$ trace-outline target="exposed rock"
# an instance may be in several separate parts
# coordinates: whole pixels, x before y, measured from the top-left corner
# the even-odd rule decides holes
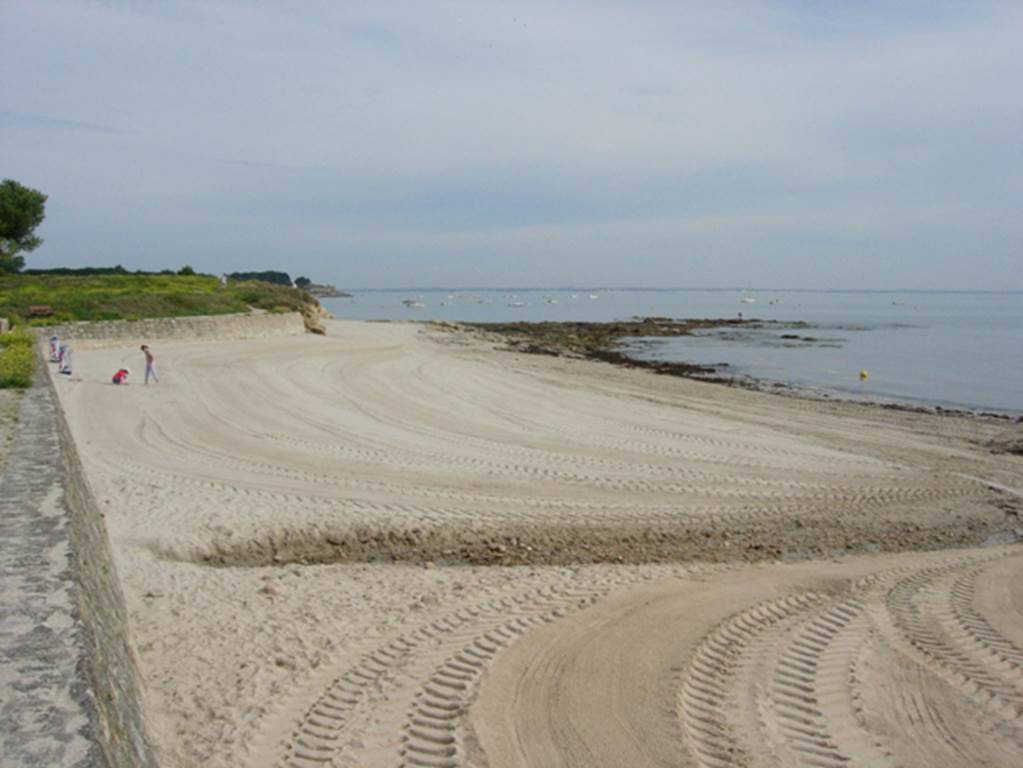
[[[674,337],[690,335],[694,331],[727,326],[762,325],[764,321],[732,319],[688,319],[682,320],[660,317],[637,317],[627,321],[603,322],[547,322],[469,323],[463,324],[475,329],[500,336],[506,341],[509,350],[530,354],[581,357],[603,361],[627,367],[645,368],[661,374],[724,381],[730,381],[717,375],[723,364],[713,366],[635,359],[621,352],[616,348],[621,339],[631,337]]]
[[[323,335],[327,332],[324,324],[324,320],[333,319],[333,315],[323,308],[314,298],[313,301],[305,303],[302,308],[302,314],[304,323],[307,331],[313,333]]]

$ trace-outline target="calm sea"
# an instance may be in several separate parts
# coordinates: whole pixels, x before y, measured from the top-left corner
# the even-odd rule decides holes
[[[745,318],[808,323],[806,328],[770,327],[717,330],[686,338],[641,340],[630,344],[627,350],[636,357],[700,363],[727,363],[732,374],[872,400],[909,401],[937,405],[1023,414],[1023,293],[921,293],[667,290],[369,291],[357,293],[352,299],[324,299],[324,306],[339,318],[376,320],[529,321],[607,321],[642,316],[661,316],[677,318],[734,317],[741,312]],[[860,370],[868,371],[867,381],[860,381]]]

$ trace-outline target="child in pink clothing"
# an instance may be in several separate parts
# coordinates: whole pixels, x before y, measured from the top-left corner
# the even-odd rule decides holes
[[[155,368],[155,357],[152,353],[147,345],[143,344],[141,348],[145,356],[146,364],[144,378],[144,384],[147,386],[151,377],[156,383],[159,383]]]

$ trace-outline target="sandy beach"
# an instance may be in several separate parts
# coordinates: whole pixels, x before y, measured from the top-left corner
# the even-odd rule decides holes
[[[1023,457],[992,452],[987,445],[1009,427],[1004,421],[888,410],[866,405],[799,400],[583,361],[503,352],[479,334],[418,324],[331,321],[324,336],[155,345],[161,384],[112,386],[111,372],[125,365],[142,374],[138,345],[78,350],[76,379],[56,384],[106,523],[129,608],[151,725],[163,766],[460,766],[821,765],[910,766],[1018,765],[1023,741],[1023,549],[1013,544],[1023,506]]]

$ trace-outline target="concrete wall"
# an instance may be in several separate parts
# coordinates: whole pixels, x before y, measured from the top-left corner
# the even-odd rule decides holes
[[[156,765],[146,732],[142,697],[134,651],[129,642],[125,604],[113,562],[103,517],[95,503],[50,376],[40,363],[35,382],[22,398],[16,436],[0,481],[0,696],[0,763],[6,768],[49,766],[56,768],[148,768]]]
[[[45,336],[56,334],[63,339],[75,341],[87,341],[91,344],[137,342],[152,340],[235,340],[278,336],[297,335],[305,332],[305,326],[301,312],[282,313],[254,312],[243,314],[147,319],[132,321],[123,320],[115,321],[74,323],[34,329]]]

